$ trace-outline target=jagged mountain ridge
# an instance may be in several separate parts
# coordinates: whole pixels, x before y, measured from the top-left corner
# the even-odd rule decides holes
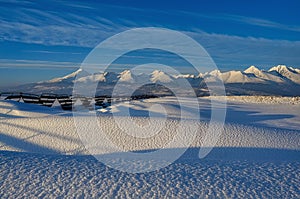
[[[162,71],[156,70],[149,74],[140,74],[138,75],[132,74],[130,70],[125,70],[118,74],[114,74],[113,72],[98,73],[91,75],[87,73],[80,69],[70,74],[60,78],[55,78],[51,80],[38,83],[56,83],[64,81],[70,81],[75,82],[76,75],[80,74],[81,78],[77,79],[76,82],[85,82],[94,81],[105,82],[110,83],[119,81],[123,82],[132,83],[138,82],[138,76],[148,77],[152,83],[162,82],[163,83],[169,83],[175,80],[180,78],[191,79],[203,79],[207,81],[214,81],[221,80],[225,83],[261,83],[269,81],[273,82],[284,83],[290,81],[300,85],[300,69],[297,69],[283,65],[279,65],[274,67],[273,67],[267,71],[261,70],[254,66],[251,66],[247,69],[243,71],[238,71],[236,70],[224,72],[217,70],[207,73],[196,76],[194,74],[190,74],[170,75]]]
[[[273,67],[267,72],[270,72],[276,75],[277,74],[281,75],[282,77],[286,78],[291,81],[295,83],[300,84],[300,71],[299,69],[291,68],[293,67],[288,67],[284,65],[280,65]]]
[[[295,96],[300,96],[300,70],[296,68],[290,67],[283,65],[279,65],[271,68],[267,71],[261,70],[254,66],[251,66],[243,71],[239,71],[235,70],[231,71],[223,72],[216,70],[207,73],[195,75],[193,74],[188,74],[172,75],[160,70],[154,70],[153,72],[146,74],[147,73],[136,74],[129,70],[125,70],[120,73],[109,72],[90,74],[81,69],[63,77],[56,78],[46,81],[23,85],[13,89],[18,91],[36,93],[48,92],[55,93],[54,92],[71,94],[74,83],[86,84],[98,82],[98,89],[108,91],[118,82],[129,85],[132,84],[153,84],[176,85],[181,80],[187,80],[195,90],[196,94],[198,95],[200,91],[205,90],[205,83],[224,82],[227,94],[232,95],[253,95],[257,94],[262,95],[272,95]]]
[[[280,83],[284,83],[285,80],[280,76],[278,76],[268,72],[260,70],[256,67],[254,66],[250,66],[248,69],[244,70],[244,73],[250,74],[254,74],[255,76],[260,78],[264,80],[274,81],[275,82]]]

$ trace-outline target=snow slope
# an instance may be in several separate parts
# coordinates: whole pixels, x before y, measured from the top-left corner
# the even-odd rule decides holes
[[[228,71],[230,72],[226,72],[221,75],[222,80],[226,83],[256,83],[263,82],[263,81],[257,78],[250,76],[247,75],[240,71]]]
[[[191,122],[198,125],[199,131],[189,150],[178,160],[167,167],[150,173],[130,174],[112,169],[95,160],[84,147],[77,133],[71,113],[51,108],[9,101],[0,101],[0,171],[0,198],[13,197],[42,197],[101,198],[106,197],[149,198],[153,197],[182,198],[190,197],[195,198],[299,198],[300,170],[300,107],[296,104],[290,103],[280,104],[279,100],[272,100],[273,104],[250,103],[240,100],[229,100],[224,131],[211,153],[204,159],[198,159],[199,148],[211,145],[202,145],[208,122],[210,118],[210,98],[199,98],[200,114],[200,121],[193,120],[197,111],[193,109],[193,103],[189,106],[180,108],[175,97],[160,98],[118,103],[106,108],[106,111],[97,111],[97,120],[102,127],[108,129],[111,138],[116,143],[125,146],[124,150],[144,150],[161,148],[176,131],[176,123],[181,111],[186,112],[187,117],[185,121],[187,125]],[[163,122],[162,118],[166,114],[171,117],[166,120],[166,127],[161,133],[147,140],[132,139],[122,133],[111,117],[113,113],[119,113],[125,108],[130,108],[131,118],[119,115],[120,120],[128,121],[130,119],[139,124],[149,124],[149,109],[154,117],[152,122],[158,126]],[[105,157],[110,155],[103,150],[96,153]],[[164,150],[177,151],[176,147]],[[281,101],[292,100],[292,98],[285,98]]]
[[[264,81],[254,76],[248,75],[248,73],[246,73],[239,71],[230,71],[222,73],[222,72],[218,70],[215,70],[211,72],[204,75],[205,82],[206,81],[213,82],[222,80],[225,84],[232,83],[263,83]]]
[[[244,71],[244,73],[250,74],[254,74],[257,77],[265,80],[274,82],[279,83],[284,83],[284,79],[280,77],[269,73],[264,71],[259,70],[259,69],[254,66],[250,66],[249,68]]]
[[[132,75],[130,70],[126,70],[122,72],[121,72],[119,76],[118,77],[120,82],[134,83],[135,81],[133,75]]]
[[[291,67],[288,67],[284,65],[279,65],[274,67],[273,67],[268,71],[271,72],[275,72],[275,74],[277,73],[281,75],[291,81],[295,83],[300,84],[300,76],[299,69],[295,69]]]
[[[98,73],[96,74],[91,75],[84,77],[79,78],[75,81],[78,82],[82,83],[97,82],[105,82],[106,80],[105,75],[107,74],[105,73]]]
[[[79,69],[76,71],[72,73],[62,77],[52,79],[48,81],[45,82],[50,83],[55,83],[65,81],[73,81],[76,77],[76,76],[80,74],[82,75],[85,74],[83,75],[88,75],[88,73],[87,73],[80,68],[81,69]]]
[[[152,83],[160,83],[158,82],[165,83],[169,83],[173,81],[171,76],[163,72],[163,71],[156,70],[152,72],[151,75],[151,79],[150,79]]]

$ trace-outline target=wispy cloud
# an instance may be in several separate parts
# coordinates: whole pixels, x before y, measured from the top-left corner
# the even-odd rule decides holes
[[[37,8],[18,8],[18,7],[13,10],[10,9],[0,8],[0,30],[1,28],[0,36],[0,40],[3,40],[50,45],[79,46],[84,47],[92,47],[98,44],[103,39],[116,33],[126,29],[126,26],[116,22],[113,22],[106,18],[100,16],[92,17],[81,15],[81,12],[67,12],[65,13],[57,11],[41,11]]]
[[[10,8],[0,7],[0,40],[49,45],[89,47],[94,47],[103,40],[117,33],[133,27],[147,26],[168,27],[172,28],[172,23],[160,24],[159,21],[152,22],[150,13],[161,14],[158,16],[167,16],[172,19],[175,15],[180,19],[184,16],[222,21],[245,24],[261,27],[277,29],[300,32],[300,27],[296,26],[283,24],[269,20],[245,16],[222,14],[201,14],[192,12],[174,11],[169,12],[160,10],[154,11],[145,9],[122,7],[117,7],[118,11],[124,10],[133,16],[137,19],[142,15],[146,20],[137,22],[131,18],[121,17],[113,13],[108,13],[109,9],[113,10],[111,5],[101,5],[106,14],[102,14],[100,10],[84,3],[77,3],[61,2],[62,6],[68,8],[68,12],[63,12],[62,10],[40,9],[39,4],[34,2],[30,2],[30,6],[17,6],[13,9]],[[210,34],[198,28],[195,24],[189,24],[185,32],[205,47],[220,66],[245,65],[257,64],[269,66],[273,64],[285,63],[299,67],[300,63],[300,41],[274,40],[250,37],[241,37],[232,35],[220,34]],[[10,64],[22,67],[33,65],[34,67],[45,66],[52,67],[58,66],[67,67],[66,64],[61,64],[61,62],[37,63],[24,63],[20,60]],[[32,50],[31,53],[56,54],[64,53],[59,51],[36,51]],[[0,62],[0,67],[8,66],[9,64]],[[174,26],[178,30],[183,31],[183,28]]]
[[[300,26],[284,24],[270,20],[259,18],[247,16],[237,15],[227,14],[221,13],[215,14],[207,14],[199,13],[184,11],[180,11],[176,14],[181,15],[190,16],[196,18],[208,19],[218,21],[222,21],[238,23],[243,24],[256,26],[268,28],[278,29],[283,30],[287,30],[291,31],[300,32]]]
[[[160,25],[158,20],[151,21],[151,14],[164,17],[173,18],[182,18],[188,16],[196,18],[211,19],[219,21],[226,21],[262,27],[300,32],[300,26],[287,25],[264,19],[245,16],[222,14],[204,14],[192,12],[173,10],[169,12],[161,10],[153,10],[128,7],[124,7],[101,4],[96,6],[101,10],[95,10],[95,8],[85,3],[77,3],[61,2],[59,6],[69,8],[67,13],[60,10],[40,9],[39,4],[31,2],[32,6],[17,6],[13,9],[4,7],[0,8],[0,40],[4,40],[49,45],[78,46],[85,47],[94,47],[104,39],[117,33],[135,27],[147,26],[168,27],[172,27],[168,22]],[[110,13],[111,10],[127,13],[132,17],[119,17]],[[144,21],[135,22],[136,16],[145,17]],[[198,26],[189,24],[188,30],[198,29]]]
[[[300,53],[300,41],[275,40],[265,39],[263,38],[245,37],[217,34],[209,34],[202,31],[198,32],[185,32],[200,43],[207,50],[217,63],[218,66],[222,68],[226,68],[230,69],[240,67],[247,67],[251,65],[256,65],[262,68],[267,68],[274,65],[280,64],[284,64],[291,65],[296,67],[300,67],[300,57],[298,56]]]
[[[39,50],[27,50],[23,52],[27,52],[32,53],[47,54],[66,54],[66,52],[64,51],[55,51]],[[68,54],[76,55],[80,55],[84,53],[78,52],[68,52]]]
[[[122,30],[121,28],[113,30],[108,30],[96,28],[80,27],[72,27],[55,25],[39,26],[39,27],[32,25],[23,23],[15,22],[9,22],[9,23],[0,20],[0,27],[2,31],[0,36],[1,40],[15,41],[19,42],[40,44],[49,45],[77,46],[86,47],[91,47],[96,46],[99,42],[105,38],[114,34]]]
[[[300,26],[296,26],[283,24],[269,20],[257,18],[244,16],[236,15],[230,15],[226,14],[228,15],[222,15],[221,19],[222,18],[228,20],[229,20],[242,23],[256,26],[272,28],[284,30],[288,30],[293,31],[300,32]]]
[[[1,69],[10,68],[14,68],[33,69],[55,69],[53,68],[65,69],[69,68],[72,69],[74,68],[75,69],[80,67],[80,63],[68,62],[59,62],[49,61],[31,60],[18,60],[4,59],[0,59],[0,67]]]

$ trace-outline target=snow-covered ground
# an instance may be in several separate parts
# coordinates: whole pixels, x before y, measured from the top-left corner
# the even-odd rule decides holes
[[[274,104],[276,108],[276,104],[286,104],[299,105],[300,103],[300,97],[285,97],[267,96],[226,96],[226,100],[232,102],[254,103],[270,104]],[[206,98],[217,100],[220,98],[217,96],[210,96]]]
[[[125,151],[155,149],[160,149],[171,139],[176,130],[181,111],[187,116],[185,123],[187,127],[192,123],[198,127],[197,135],[190,148],[177,161],[162,169],[147,173],[132,174],[112,169],[99,162],[85,149],[76,130],[72,113],[63,111],[58,108],[51,108],[11,101],[0,101],[0,197],[7,197],[72,197],[119,197],[138,198],[142,197],[171,198],[274,198],[300,198],[300,107],[298,98],[238,97],[228,97],[226,121],[223,132],[212,151],[203,159],[199,159],[198,155],[201,148],[212,147],[203,140],[211,117],[210,98],[199,98],[200,112],[200,120],[195,120],[197,112],[194,105],[179,108],[176,98],[172,97],[160,98],[118,103],[104,109],[98,109],[96,113],[98,122],[101,127],[108,130],[110,138],[118,145],[122,145]],[[137,139],[124,135],[113,120],[113,114],[117,116],[121,122],[131,120],[138,124],[145,125],[150,123],[160,125],[163,118],[167,114],[165,126],[160,133],[148,139]],[[104,156],[109,155],[105,149],[97,149],[96,154]],[[130,117],[121,114],[124,108],[130,109]],[[163,149],[171,151],[177,151],[178,147]],[[147,110],[151,110],[151,122]],[[217,96],[211,99],[218,101]],[[185,136],[190,135],[187,129]]]

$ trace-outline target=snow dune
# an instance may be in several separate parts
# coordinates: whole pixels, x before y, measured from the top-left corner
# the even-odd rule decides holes
[[[52,117],[50,118],[30,118],[16,119],[1,120],[1,144],[0,149],[4,150],[30,152],[37,153],[72,154],[90,154],[84,148],[73,124],[73,118],[69,117],[62,118],[60,117]],[[217,143],[215,147],[255,147],[262,148],[299,149],[300,140],[298,131],[286,130],[277,130],[233,124],[229,124],[225,126],[224,132]],[[165,128],[162,136],[154,136],[145,143],[145,139],[134,139],[126,135],[119,129],[117,124],[109,117],[99,118],[99,124],[101,124],[103,129],[110,129],[109,136],[113,141],[119,144],[128,151],[140,150],[157,149],[163,147],[172,137],[174,132],[176,132],[176,121],[170,120],[166,121],[166,126],[171,128]],[[196,139],[191,147],[201,147],[203,137],[208,126],[206,122],[198,123],[199,129]],[[148,123],[149,121],[144,118],[137,118],[133,121],[140,123]],[[95,154],[105,154],[106,150],[100,150]],[[153,122],[159,125],[160,119]],[[124,121],[131,118],[124,117]],[[209,145],[202,147],[211,147]]]
[[[199,98],[200,114],[200,120],[194,121],[197,111],[193,110],[193,106],[180,108],[173,97],[160,98],[118,103],[101,111],[96,111],[98,124],[103,128],[108,130],[108,135],[115,143],[126,151],[135,151],[144,152],[155,149],[160,149],[173,137],[180,115],[180,111],[186,112],[187,120],[185,121],[187,126],[191,123],[198,126],[196,138],[189,149],[177,161],[162,169],[148,173],[132,174],[118,171],[108,167],[94,159],[82,143],[77,133],[71,113],[56,109],[11,101],[0,101],[0,193],[0,197],[71,197],[75,198],[88,197],[122,197],[135,198],[139,197],[196,198],[239,198],[243,197],[264,198],[299,198],[300,170],[300,108],[297,104],[289,103],[281,104],[275,99],[272,104],[252,103],[245,102],[243,98],[239,99],[228,100],[227,118],[224,130],[215,147],[208,156],[203,159],[198,158],[199,150],[206,147],[211,147],[209,143],[204,144],[203,139],[206,132],[211,114],[209,98]],[[168,117],[165,121],[166,127],[158,134],[146,139],[134,138],[124,133],[112,119],[113,114],[117,114],[121,122],[130,120],[142,126],[151,123],[159,127],[167,113]],[[107,153],[105,149],[98,149],[91,152],[105,158],[110,157],[113,153]],[[130,117],[121,114],[124,108],[130,108]],[[111,159],[115,164],[119,164],[121,160],[117,159]],[[174,152],[180,148],[164,148]],[[151,110],[152,122],[147,110]],[[151,167],[151,160],[146,166]],[[88,119],[87,116],[81,119]],[[185,136],[189,136],[187,131]]]

